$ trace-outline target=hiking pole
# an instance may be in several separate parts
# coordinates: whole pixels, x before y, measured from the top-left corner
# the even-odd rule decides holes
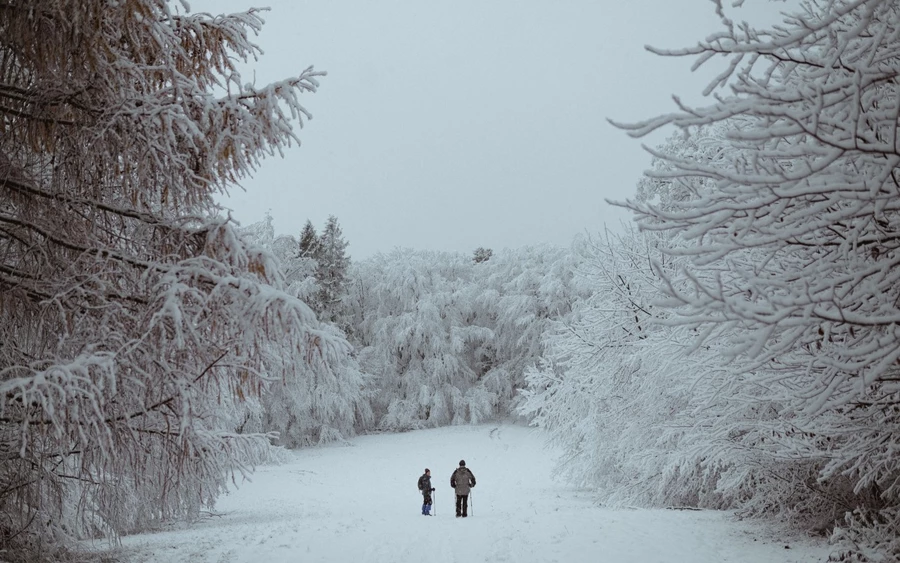
[[[474,518],[474,499],[473,490],[470,490],[469,496],[471,501],[470,503],[472,514],[471,514]]]

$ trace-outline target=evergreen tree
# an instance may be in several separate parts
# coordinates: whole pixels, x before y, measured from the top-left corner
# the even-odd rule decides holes
[[[315,258],[317,259],[316,278],[320,286],[319,295],[320,318],[341,325],[340,320],[343,299],[347,293],[347,282],[346,277],[351,258],[345,254],[348,244],[344,239],[336,216],[330,215],[325,227],[317,242]]]
[[[301,232],[299,243],[299,256],[302,258],[317,259],[319,251],[319,242],[317,234],[312,222],[308,219]]]

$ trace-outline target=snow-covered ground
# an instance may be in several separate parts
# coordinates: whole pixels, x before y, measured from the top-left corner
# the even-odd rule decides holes
[[[546,449],[539,431],[512,425],[482,425],[360,437],[348,444],[298,451],[291,463],[258,469],[251,481],[219,501],[214,514],[191,526],[125,538],[116,559],[133,563],[152,562],[232,563],[243,562],[321,562],[422,563],[479,562],[742,563],[802,563],[826,561],[830,548],[822,541],[786,539],[758,522],[737,521],[727,513],[707,511],[650,510],[615,510],[597,506],[583,493],[552,478],[555,453]],[[455,519],[449,476],[462,458],[477,477],[469,519]],[[436,493],[435,518],[420,515],[421,497],[415,484],[426,466],[431,469]]]

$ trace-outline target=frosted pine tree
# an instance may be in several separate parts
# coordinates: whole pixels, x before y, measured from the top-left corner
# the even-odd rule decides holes
[[[300,257],[311,259],[316,259],[319,253],[319,240],[315,229],[311,221],[307,220],[300,234],[300,239],[298,242],[298,252]]]
[[[346,249],[349,243],[343,238],[343,234],[336,217],[332,215],[328,219],[324,228],[315,245],[316,251],[314,255],[317,261],[316,278],[320,287],[318,299],[321,309],[321,317],[342,327],[343,301],[347,293],[347,287],[346,275],[350,262],[350,258],[346,253]]]
[[[272,242],[271,249],[281,265],[289,292],[311,306],[319,290],[319,286],[315,278],[316,263],[314,259],[304,256],[298,252],[298,241],[291,235],[277,235]]]

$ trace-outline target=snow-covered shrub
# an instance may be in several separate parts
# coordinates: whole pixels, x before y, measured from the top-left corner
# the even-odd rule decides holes
[[[897,532],[900,521],[900,511],[895,507],[877,511],[858,509],[846,514],[844,521],[834,530],[833,541],[843,547],[829,557],[829,562],[852,563],[888,563],[900,560],[900,536]]]

